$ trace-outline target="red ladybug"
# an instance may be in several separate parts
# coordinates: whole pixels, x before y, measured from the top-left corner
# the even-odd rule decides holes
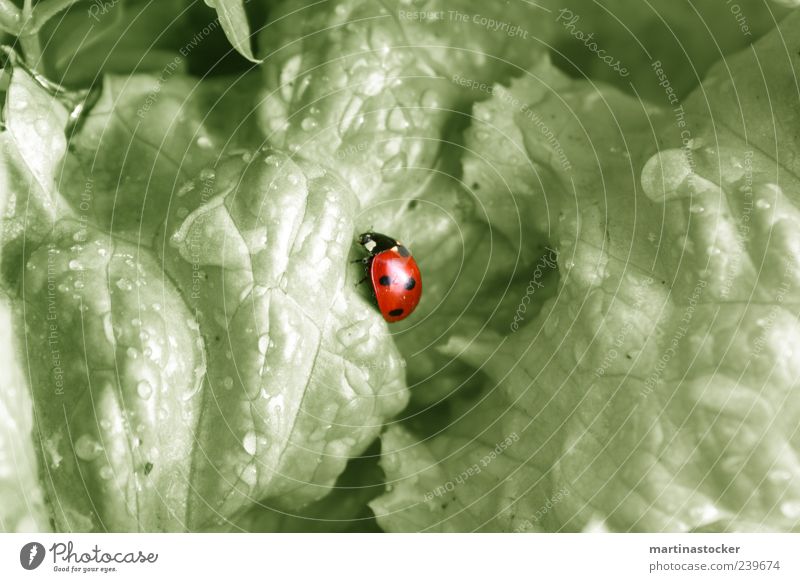
[[[409,316],[418,305],[422,291],[421,275],[417,263],[407,248],[394,238],[374,232],[360,234],[358,241],[371,255],[361,260],[367,266],[365,279],[369,278],[381,313],[387,322],[397,322]]]

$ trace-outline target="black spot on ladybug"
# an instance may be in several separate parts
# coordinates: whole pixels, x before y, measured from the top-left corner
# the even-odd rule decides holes
[[[397,248],[397,252],[403,257],[409,257],[410,253],[407,248],[402,245],[398,245]]]
[[[379,278],[379,284],[383,286],[388,286],[391,284],[391,280],[389,276],[385,275],[384,275]]]
[[[146,462],[144,466],[144,474],[147,475],[151,472],[154,466],[152,462]]]
[[[399,308],[389,311],[389,315],[393,317],[397,317],[403,314],[404,310],[402,308]]]
[[[416,286],[416,282],[414,278],[413,277],[409,277],[405,284],[405,289],[407,290],[411,290]]]

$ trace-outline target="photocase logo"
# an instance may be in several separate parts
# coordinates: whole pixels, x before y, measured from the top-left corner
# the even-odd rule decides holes
[[[20,562],[23,568],[27,570],[33,570],[40,566],[45,557],[45,549],[43,545],[37,542],[30,542],[23,546],[20,552]]]

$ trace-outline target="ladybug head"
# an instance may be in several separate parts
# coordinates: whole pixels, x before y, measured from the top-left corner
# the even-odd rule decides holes
[[[374,237],[374,233],[368,232],[366,233],[362,233],[358,238],[358,243],[364,247],[368,252],[372,253],[375,251],[377,244]]]
[[[358,238],[358,243],[366,249],[369,253],[374,254],[387,250],[397,245],[399,243],[394,238],[375,232],[367,232],[361,234]]]

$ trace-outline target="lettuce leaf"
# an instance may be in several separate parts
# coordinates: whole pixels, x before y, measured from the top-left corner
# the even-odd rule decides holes
[[[52,237],[29,257],[22,281],[23,317],[28,330],[25,345],[37,422],[36,429],[41,446],[42,475],[58,531],[172,531],[186,528],[186,502],[191,479],[190,464],[206,369],[205,350],[196,324],[182,299],[151,253],[72,221],[60,221]]]
[[[158,77],[146,75],[105,77],[99,98],[70,138],[68,155],[60,186],[72,206],[95,225],[141,245],[149,245],[179,188],[206,166],[215,162],[226,148],[258,147],[262,139],[247,118],[251,115],[258,76],[227,77],[203,81],[179,74]]]
[[[633,4],[624,0],[603,0],[592,2],[565,0],[552,15],[556,21],[556,55],[560,65],[568,74],[614,85],[621,90],[663,106],[669,106],[669,95],[654,71],[654,62],[663,70],[675,98],[682,101],[697,87],[715,62],[748,46],[773,29],[789,11],[780,4],[790,4],[768,0],[743,0],[735,2],[720,2],[713,0],[672,1],[668,0]]]
[[[208,348],[209,362],[202,413],[194,456],[194,488],[188,504],[191,528],[223,526],[249,505],[261,500],[281,509],[295,510],[326,495],[352,455],[359,455],[377,435],[382,424],[407,404],[403,363],[380,317],[354,288],[359,269],[345,269],[352,244],[353,218],[358,205],[354,194],[332,172],[274,150],[255,150],[231,155],[201,172],[170,210],[164,232],[155,238],[166,270],[177,282],[195,313]]]
[[[800,526],[796,388],[798,372],[792,358],[799,331],[794,301],[798,286],[796,239],[797,143],[798,91],[793,79],[797,66],[797,13],[759,43],[716,68],[681,110],[656,111],[609,88],[557,78],[559,90],[549,92],[540,70],[515,82],[509,90],[523,101],[544,91],[546,97],[536,101],[536,112],[561,143],[572,169],[552,163],[552,143],[538,121],[513,118],[530,164],[542,164],[553,178],[551,188],[521,192],[542,209],[544,195],[556,203],[546,208],[558,254],[559,292],[542,304],[540,314],[513,333],[484,335],[477,341],[453,340],[449,350],[489,376],[483,393],[447,431],[424,441],[395,428],[384,436],[387,493],[372,503],[380,524],[389,531],[422,530],[569,531],[600,528],[614,531],[793,530]],[[483,468],[489,450],[496,453]]]
[[[266,63],[262,126],[270,142],[336,169],[344,176],[363,203],[395,197],[413,198],[415,182],[423,183],[428,170],[436,166],[448,123],[464,124],[462,114],[476,98],[483,98],[479,89],[469,90],[460,80],[487,84],[506,78],[540,54],[552,22],[542,17],[547,7],[525,2],[483,4],[478,12],[472,0],[427,2],[422,10],[399,0],[384,2],[362,2],[358,0],[337,0],[320,5],[316,3],[281,2],[261,35]],[[488,25],[489,21],[507,25],[512,21],[526,36],[516,36]]]
[[[15,333],[18,328],[19,314],[15,313],[14,302],[0,291],[0,368],[3,372],[0,376],[0,495],[4,501],[0,509],[0,532],[23,532],[48,531],[50,526],[45,506],[43,491],[39,481],[36,455],[31,437],[33,429],[32,405],[20,347]]]

